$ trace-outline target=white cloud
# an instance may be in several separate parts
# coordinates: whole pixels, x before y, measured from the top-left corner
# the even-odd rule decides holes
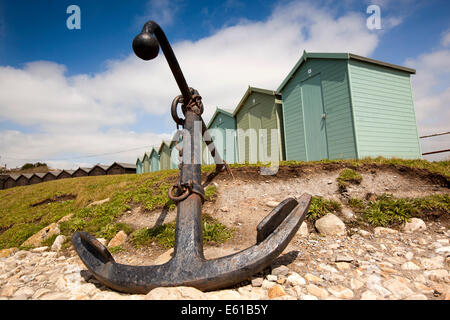
[[[412,83],[419,134],[419,136],[449,131],[450,115],[450,109],[448,104],[450,100],[450,49],[444,48],[440,48],[420,55],[416,58],[406,60],[405,65],[415,68],[418,73],[412,77]],[[425,152],[447,149],[450,145],[450,135],[433,138],[421,139],[422,151]],[[425,158],[434,160],[441,159],[446,159],[449,157],[448,152],[431,156],[426,156]],[[444,34],[441,44],[445,43],[448,34]]]
[[[27,126],[38,126],[41,133],[0,132],[0,149],[4,154],[21,155],[25,158],[38,158],[43,160],[68,153],[87,154],[126,149],[141,145],[143,141],[160,142],[161,137],[154,133],[148,133],[148,138],[130,134],[138,110],[153,114],[168,114],[171,100],[180,93],[161,52],[158,58],[149,62],[140,60],[133,55],[121,60],[109,61],[106,71],[92,75],[82,74],[74,76],[65,76],[65,67],[51,62],[32,62],[22,68],[0,67],[0,121],[7,121]],[[242,97],[248,85],[275,90],[300,57],[303,51],[350,52],[365,56],[370,55],[377,46],[379,35],[366,29],[365,12],[350,12],[340,16],[326,7],[318,7],[310,3],[291,2],[275,8],[271,16],[264,21],[242,21],[237,24],[225,27],[210,36],[194,42],[186,41],[172,44],[189,85],[199,90],[205,105],[205,122],[213,113],[217,105],[233,109]],[[112,127],[118,131],[111,135]],[[153,1],[154,6],[163,3]],[[133,159],[140,153],[135,152]]]

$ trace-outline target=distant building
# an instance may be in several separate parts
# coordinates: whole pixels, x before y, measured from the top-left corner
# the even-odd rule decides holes
[[[89,176],[93,176],[106,175],[106,170],[110,167],[108,166],[97,164],[89,171]]]
[[[123,163],[115,162],[106,170],[106,174],[108,175],[127,174],[136,174],[136,166],[135,164]]]

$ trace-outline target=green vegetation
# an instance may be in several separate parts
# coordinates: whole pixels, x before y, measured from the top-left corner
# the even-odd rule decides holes
[[[339,188],[341,189],[345,189],[348,185],[352,183],[354,184],[358,184],[362,181],[362,177],[360,174],[349,168],[347,168],[340,172],[340,173],[337,179]]]
[[[46,163],[42,163],[38,162],[36,163],[27,163],[22,166],[21,169],[22,170],[30,169],[40,167],[47,167],[47,164]]]
[[[110,253],[115,254],[119,253],[125,250],[123,247],[124,246],[117,246],[109,248]]]
[[[131,242],[134,246],[139,247],[150,245],[153,242],[164,248],[170,248],[174,246],[175,240],[175,232],[176,222],[165,224],[151,228],[146,228],[140,229],[131,234]],[[202,225],[203,243],[214,244],[224,243],[233,236],[233,231],[208,215],[203,215],[202,220]]]
[[[341,204],[339,202],[332,200],[325,199],[322,197],[312,197],[312,198],[309,210],[306,217],[309,220],[313,222],[320,218],[328,213],[333,213],[340,212],[342,208]]]
[[[374,201],[365,201],[353,198],[349,199],[349,204],[355,212],[360,213],[360,219],[365,222],[373,226],[383,226],[383,227],[399,225],[407,221],[412,217],[419,217],[423,218],[432,213],[447,214],[450,212],[450,196],[447,194],[439,194],[418,198],[396,198],[388,194],[379,195]]]

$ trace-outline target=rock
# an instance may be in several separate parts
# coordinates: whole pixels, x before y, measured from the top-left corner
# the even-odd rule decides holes
[[[353,291],[347,288],[340,285],[336,285],[338,286],[333,286],[328,288],[328,291],[333,295],[338,298],[343,299],[352,299],[354,295]]]
[[[273,275],[280,276],[287,276],[289,272],[289,268],[283,265],[280,266],[273,269],[272,270],[271,274]]]
[[[306,280],[297,273],[293,272],[292,273],[292,274],[287,277],[286,282],[288,285],[295,286],[301,286],[306,284]]]
[[[274,286],[276,285],[276,283],[271,281],[265,280],[263,280],[262,284],[262,288],[265,289],[269,289]]]
[[[403,299],[413,294],[414,292],[406,285],[402,282],[396,279],[388,279],[390,280],[386,280],[383,284],[390,292],[396,296],[401,299]]]
[[[397,232],[399,231],[390,228],[380,227],[376,227],[374,230],[374,234],[377,235],[395,234],[399,233]]]
[[[309,233],[308,228],[306,222],[302,222],[302,223],[297,233],[299,235],[302,237],[308,237]]]
[[[410,261],[407,262],[403,264],[402,263],[401,269],[404,270],[420,270],[421,268],[412,262]]]
[[[442,247],[435,250],[436,253],[441,254],[449,254],[450,252],[450,246],[444,246],[446,247]]]
[[[316,221],[315,226],[319,233],[330,236],[335,235],[345,235],[345,229],[346,231],[345,225],[338,217],[333,214],[327,214]]]
[[[40,247],[32,249],[31,252],[36,253],[42,253],[48,250],[48,246],[42,246],[44,247]]]
[[[275,201],[267,201],[266,204],[266,206],[273,208],[277,206],[278,206],[279,202]]]
[[[195,288],[191,287],[180,286],[178,287],[160,287],[153,289],[145,296],[145,300],[201,300],[205,298],[205,294],[201,291]]]
[[[40,246],[42,242],[51,237],[54,235],[59,235],[60,231],[58,224],[54,223],[52,223],[52,224],[42,229],[38,232],[26,240],[22,245],[25,246],[38,247]]]
[[[437,282],[441,281],[450,282],[448,271],[444,269],[439,269],[435,270],[425,271],[424,274],[426,277],[433,281],[437,281]]]
[[[73,214],[68,214],[70,215],[67,215],[61,218],[61,219],[57,221],[57,225],[58,224],[69,221],[72,218]]]
[[[283,288],[283,287],[277,284],[275,286],[271,287],[268,291],[268,295],[269,299],[271,299],[279,297],[286,295],[286,293]]]
[[[301,300],[318,300],[318,298],[316,296],[312,295],[303,295],[299,298],[301,298]]]
[[[237,300],[241,299],[241,295],[235,290],[231,290],[227,289],[229,290],[223,290],[215,291],[204,293],[205,298],[203,299],[212,300]]]
[[[351,209],[347,207],[343,207],[341,211],[343,216],[344,216],[345,219],[350,220],[354,218],[354,213]]]
[[[354,278],[352,278],[351,277],[350,282],[351,289],[356,290],[357,290],[363,287],[364,285],[364,283],[363,282],[358,280]]]
[[[409,233],[421,231],[423,231],[427,229],[425,222],[421,219],[417,218],[411,218],[410,221],[405,223],[403,227],[403,231]]]
[[[351,264],[346,262],[337,262],[336,265],[337,268],[342,271],[345,270],[347,270],[351,268]]]
[[[327,290],[323,288],[317,286],[313,284],[309,284],[306,288],[308,293],[320,299],[324,299],[328,297],[329,294]]]
[[[359,229],[358,231],[358,235],[359,234],[363,237],[368,237],[372,234],[371,233],[365,230],[361,229]]]
[[[264,279],[261,277],[256,278],[252,279],[251,283],[252,287],[261,287]]]
[[[392,293],[381,285],[381,279],[379,275],[374,274],[370,276],[369,276],[367,280],[366,281],[366,287],[377,294],[378,295],[384,298],[390,295]]]
[[[340,254],[338,254],[335,259],[335,262],[344,262],[351,263],[354,259],[351,257],[346,255]]]
[[[428,287],[422,283],[418,282],[415,282],[414,284],[415,288],[419,290],[421,292],[427,294],[431,294],[435,291],[433,289]]]
[[[62,247],[62,244],[65,242],[66,238],[64,235],[58,235],[55,240],[53,244],[52,245],[51,250],[54,251],[60,251]]]
[[[361,296],[361,299],[359,300],[376,300],[380,298],[373,292],[369,290],[366,290],[368,291],[363,292]]]
[[[159,264],[163,264],[169,261],[173,256],[174,252],[174,248],[171,248],[159,256],[155,259],[154,264],[159,265]]]
[[[0,250],[0,258],[6,258],[12,255],[18,251],[18,248],[14,247],[12,248],[4,249]]]
[[[310,282],[318,283],[323,282],[323,278],[322,280],[321,278],[314,275],[307,273],[309,274],[307,274],[303,277]]]
[[[109,248],[123,245],[127,239],[127,234],[123,231],[119,231],[110,241],[108,245]]]
[[[106,199],[95,201],[91,203],[87,206],[88,208],[96,205],[100,205],[109,201],[110,199],[111,198],[106,198]]]
[[[421,294],[414,294],[410,296],[405,299],[406,300],[428,300],[428,299],[425,295]]]
[[[26,299],[27,299],[33,296],[35,292],[31,287],[23,287],[21,288],[20,288],[15,292],[13,296],[17,296],[16,297],[20,296],[25,298]]]
[[[18,289],[14,286],[10,285],[3,287],[0,292],[0,296],[5,297],[9,297],[13,296],[14,292]]]
[[[58,292],[51,292],[44,294],[38,299],[43,300],[67,300],[70,298],[68,293]]]
[[[268,281],[276,282],[278,278],[276,275],[274,275],[270,274],[272,275],[267,275],[266,278]]]
[[[408,260],[412,260],[414,256],[415,255],[411,252],[407,252],[405,255],[405,258]]]
[[[52,291],[46,288],[39,288],[41,289],[37,289],[35,293],[33,294],[32,299],[34,300],[38,299],[42,296]]]
[[[106,246],[107,240],[103,238],[97,238],[98,241],[104,246]]]

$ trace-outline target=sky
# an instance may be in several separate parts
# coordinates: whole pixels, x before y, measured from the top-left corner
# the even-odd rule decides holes
[[[170,103],[179,91],[162,53],[153,61],[143,61],[135,56],[130,45],[146,21],[153,20],[161,25],[174,50],[189,86],[196,88],[202,96],[205,107],[204,117],[207,122],[217,107],[234,109],[249,86],[275,90],[296,63],[304,50],[311,52],[348,52],[416,69],[417,73],[411,77],[419,135],[450,131],[450,34],[450,1],[378,0],[309,1],[281,0],[228,1],[90,0],[0,0],[0,164],[15,167],[28,162],[45,162],[54,168],[68,169],[100,163],[109,164],[115,161],[135,163],[137,157],[172,136],[176,127],[170,115]],[[450,147],[450,135],[421,140],[422,153]],[[372,15],[366,11],[369,5],[379,5],[381,29],[368,29],[366,21]],[[80,7],[80,29],[68,29],[67,22],[73,12],[66,13],[70,4]],[[424,158],[431,160],[449,159],[449,152]]]

